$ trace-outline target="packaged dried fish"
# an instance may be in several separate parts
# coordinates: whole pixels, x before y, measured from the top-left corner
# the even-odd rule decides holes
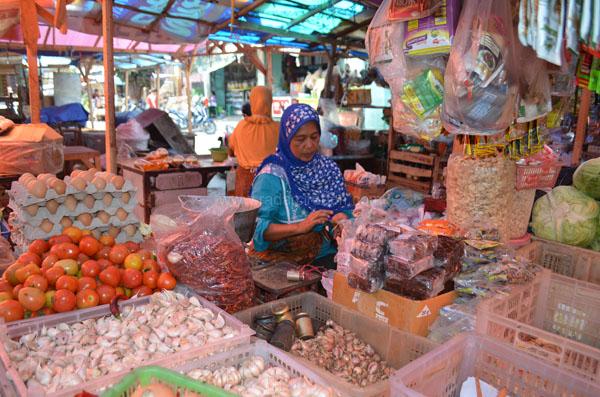
[[[399,281],[409,280],[418,274],[426,270],[431,269],[434,265],[434,259],[432,255],[420,259],[415,261],[406,261],[396,256],[390,255],[387,255],[384,260],[385,270],[387,279],[391,279]]]
[[[409,298],[419,300],[428,299],[436,296],[443,291],[445,282],[445,269],[435,267],[431,269],[421,273],[409,280],[402,281],[398,281],[391,279],[387,279],[384,286],[385,289],[391,292],[405,296]]]
[[[419,260],[422,258],[433,254],[433,252],[437,247],[437,237],[424,234],[404,234],[399,236],[395,239],[388,242],[388,247],[391,254],[404,262],[410,262]]]

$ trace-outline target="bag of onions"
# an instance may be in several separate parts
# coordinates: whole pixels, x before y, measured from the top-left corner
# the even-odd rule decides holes
[[[179,204],[169,204],[156,209],[151,218],[151,226],[157,243],[158,261],[172,272],[179,282],[187,285],[202,296],[228,312],[233,313],[251,307],[254,294],[254,288],[249,261],[242,243],[236,233],[233,224],[233,217],[237,208],[235,204],[228,204],[225,200],[216,205],[209,206],[201,212],[188,211]]]

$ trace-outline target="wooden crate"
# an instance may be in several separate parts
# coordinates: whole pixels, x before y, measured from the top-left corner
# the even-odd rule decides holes
[[[361,186],[346,181],[346,187],[348,191],[352,197],[355,204],[359,202],[363,197],[367,197],[369,199],[375,199],[381,197],[385,193],[386,189],[386,185]]]
[[[388,184],[409,188],[424,193],[430,193],[432,185],[439,174],[439,156],[432,154],[422,154],[393,150],[389,152],[388,173]]]
[[[366,105],[371,105],[371,89],[355,89],[347,92],[347,106]]]

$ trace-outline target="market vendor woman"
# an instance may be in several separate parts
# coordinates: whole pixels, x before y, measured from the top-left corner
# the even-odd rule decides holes
[[[347,191],[340,169],[334,161],[318,153],[320,137],[319,117],[316,111],[306,104],[294,104],[286,109],[281,119],[277,152],[266,159],[259,168],[252,189],[252,197],[262,202],[254,238],[254,248],[249,254],[266,262],[291,260],[301,265],[312,263],[330,268],[336,267],[333,260],[336,250],[333,244],[333,229],[344,220],[350,218],[353,207],[352,199]]]

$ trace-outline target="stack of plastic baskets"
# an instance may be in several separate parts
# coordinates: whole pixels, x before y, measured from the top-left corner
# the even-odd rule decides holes
[[[541,283],[532,284],[515,287],[509,296],[495,298],[484,302],[478,307],[476,323],[477,332],[511,345],[515,348],[526,352],[551,365],[556,366],[566,372],[572,373],[600,384],[600,285],[588,283],[545,271]]]
[[[463,383],[468,377],[476,377],[499,390],[505,388],[508,396],[522,396],[547,397],[551,396],[592,397],[600,396],[600,385],[544,362],[525,353],[517,351],[513,347],[485,336],[469,333],[459,335],[445,344],[407,365],[394,374],[390,382],[391,396],[398,397],[458,397]]]

